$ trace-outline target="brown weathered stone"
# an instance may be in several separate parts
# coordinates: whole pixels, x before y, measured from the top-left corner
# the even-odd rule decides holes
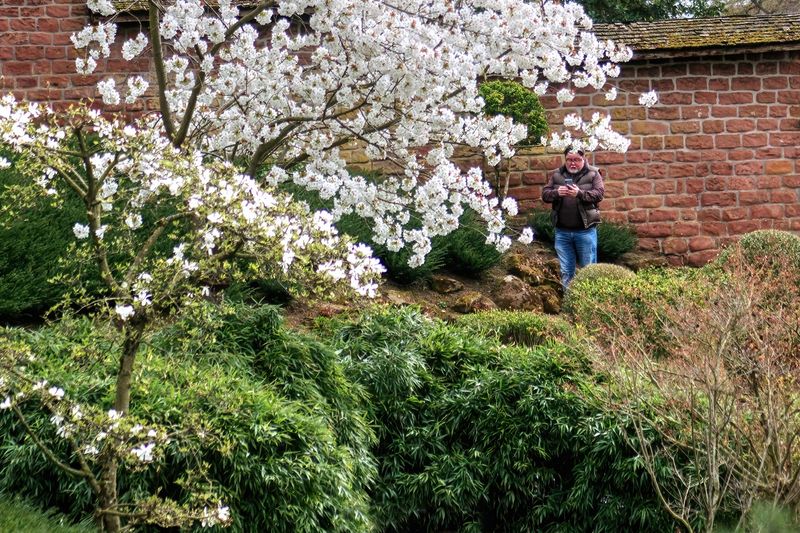
[[[543,312],[550,314],[559,314],[561,310],[561,295],[560,290],[548,284],[533,288],[534,294],[541,302]]]
[[[540,297],[533,292],[533,288],[521,279],[513,275],[506,275],[492,293],[492,299],[501,309],[510,310],[525,310],[529,311],[534,310],[538,311],[542,309],[542,302]]]
[[[513,252],[506,255],[504,264],[509,273],[518,277],[528,284],[535,286],[543,284],[552,279],[558,279],[558,264],[551,255],[527,254],[520,252]]]
[[[429,282],[431,289],[436,292],[442,294],[448,294],[460,291],[464,288],[463,283],[451,277],[440,274],[433,274]]]
[[[634,271],[638,271],[650,267],[664,267],[668,265],[668,261],[662,254],[653,252],[643,251],[633,251],[624,254],[619,257],[616,262],[621,265],[626,267]]]
[[[451,308],[456,311],[463,314],[475,313],[481,311],[497,309],[497,305],[489,298],[476,291],[466,291],[452,304]]]
[[[411,295],[403,291],[386,288],[383,292],[384,292],[384,297],[387,302],[394,305],[404,306],[413,305],[415,302]]]

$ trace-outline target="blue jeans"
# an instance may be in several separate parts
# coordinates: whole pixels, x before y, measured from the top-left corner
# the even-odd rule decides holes
[[[559,260],[562,285],[566,290],[575,273],[576,266],[581,267],[597,262],[597,226],[583,230],[570,230],[555,228],[555,248]]]

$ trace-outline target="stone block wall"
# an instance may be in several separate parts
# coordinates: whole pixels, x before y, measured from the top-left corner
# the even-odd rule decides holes
[[[713,56],[679,57],[634,62],[624,66],[617,84],[621,92],[616,100],[608,103],[603,95],[584,91],[567,107],[558,104],[551,95],[543,98],[552,125],[559,124],[567,112],[579,112],[586,119],[596,110],[610,111],[615,128],[632,139],[628,154],[600,152],[589,155],[590,163],[600,166],[606,177],[606,199],[601,205],[606,220],[635,224],[643,248],[666,254],[672,263],[700,265],[715,257],[721,247],[745,233],[758,229],[770,228],[800,232],[800,167],[797,162],[800,142],[800,50]],[[522,153],[512,167],[512,192],[528,207],[542,207],[538,199],[548,168],[560,165],[560,156]],[[638,93],[652,88],[659,92],[659,104],[648,110],[637,105]]]
[[[13,92],[18,99],[52,103],[56,107],[83,99],[97,97],[95,83],[111,74],[149,73],[149,63],[146,57],[130,62],[123,60],[120,53],[121,43],[137,34],[142,28],[135,22],[121,25],[118,31],[117,43],[110,58],[98,60],[96,72],[90,75],[78,75],[75,70],[75,60],[80,53],[74,49],[69,37],[91,21],[85,0],[1,0],[0,5],[0,93]],[[155,103],[141,99],[132,106],[127,106],[125,110],[129,112],[140,112]]]

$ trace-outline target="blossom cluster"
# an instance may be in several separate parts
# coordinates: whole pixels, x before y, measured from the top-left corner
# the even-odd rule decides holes
[[[502,249],[508,246],[503,219],[509,212],[492,202],[480,172],[459,170],[450,161],[456,146],[481,150],[491,165],[514,154],[513,145],[527,136],[523,128],[502,117],[485,116],[477,82],[488,77],[518,78],[542,95],[552,83],[564,87],[556,94],[560,102],[571,101],[576,88],[590,86],[600,89],[619,73],[618,62],[630,59],[630,49],[597,39],[582,8],[573,3],[468,0],[455,6],[447,0],[398,0],[386,3],[367,0],[285,0],[256,2],[251,9],[241,10],[230,0],[208,5],[202,0],[181,0],[163,8],[158,29],[165,53],[162,115],[183,126],[165,132],[177,144],[193,146],[221,158],[250,157],[273,166],[272,182],[291,180],[336,201],[335,218],[352,211],[372,219],[376,241],[393,248],[411,246],[411,264],[420,264],[433,236],[451,232],[466,205],[475,208],[489,227],[487,240]],[[370,183],[348,174],[338,148],[352,138],[362,142],[370,158],[387,160],[395,167],[394,178]],[[628,146],[602,118],[579,124],[586,146],[623,151]],[[103,54],[115,36],[102,23],[79,32],[74,40],[89,56]],[[133,58],[147,46],[146,37],[139,35],[123,44],[124,58]],[[109,80],[100,84],[102,98],[111,104],[121,99]],[[132,101],[145,91],[140,81],[125,100]],[[558,135],[549,140],[557,148],[566,140]],[[412,218],[412,213],[423,213],[422,225]],[[293,22],[304,17],[302,32]],[[422,146],[434,147],[425,153],[415,149]]]
[[[88,204],[100,207],[89,212],[88,220],[75,222],[72,230],[79,243],[104,250],[115,248],[127,253],[145,246],[142,256],[127,263],[128,269],[114,276],[114,314],[122,323],[152,308],[154,301],[201,297],[194,289],[198,281],[219,275],[220,268],[235,254],[248,256],[262,271],[322,289],[346,278],[350,289],[361,295],[374,296],[382,268],[366,246],[356,247],[338,235],[330,213],[311,213],[308,207],[238,171],[230,162],[210,160],[197,150],[176,149],[155,123],[124,125],[106,119],[90,109],[73,109],[66,124],[58,122],[50,109],[33,104],[19,104],[11,95],[0,100],[0,140],[30,159],[26,169],[41,173],[39,186],[70,188]],[[192,221],[191,228],[186,224],[171,256],[159,262],[147,247],[147,234],[156,235],[165,219]],[[65,172],[64,147],[79,130],[98,136],[81,174]],[[144,227],[147,213],[164,201],[173,206],[173,213]],[[335,263],[341,274],[328,268]]]

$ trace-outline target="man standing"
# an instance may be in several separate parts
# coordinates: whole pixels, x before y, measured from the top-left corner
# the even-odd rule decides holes
[[[555,247],[559,260],[562,284],[565,290],[575,274],[576,266],[581,267],[597,262],[597,225],[600,221],[600,215],[597,205],[603,198],[604,192],[603,179],[599,170],[587,164],[582,150],[569,147],[565,151],[565,164],[550,174],[547,182],[542,191],[542,201],[552,204],[551,216],[555,230]]]

